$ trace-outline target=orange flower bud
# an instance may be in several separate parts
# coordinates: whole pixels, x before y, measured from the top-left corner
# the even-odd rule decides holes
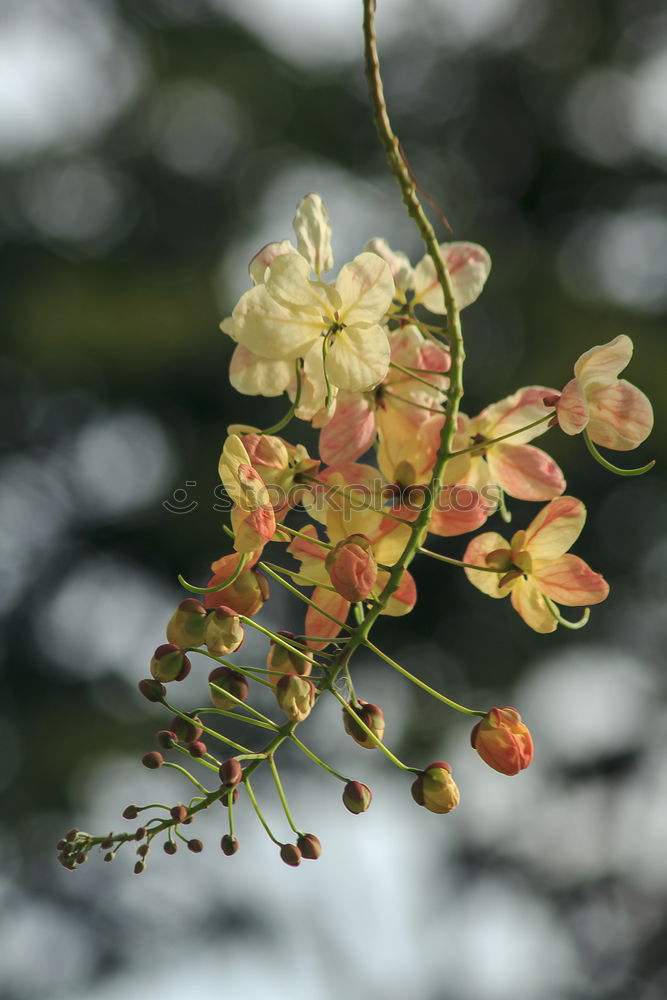
[[[337,592],[348,601],[353,602],[365,600],[370,594],[375,584],[377,576],[377,568],[370,539],[361,534],[353,534],[336,545],[327,556],[325,565],[332,583]]]
[[[358,699],[358,705],[354,706],[350,701],[350,706],[359,718],[375,735],[381,742],[385,729],[385,720],[383,712],[377,705]],[[350,714],[347,710],[343,709],[343,723],[345,731],[361,746],[368,749],[376,749],[376,744],[372,739]]]
[[[204,641],[204,635],[206,627],[206,610],[201,602],[194,598],[185,598],[178,606],[167,625],[166,634],[168,642],[180,647],[200,647]]]
[[[438,760],[425,768],[412,785],[411,792],[415,801],[430,811],[440,815],[450,812],[459,804],[460,798],[459,789],[451,775],[451,769],[449,764]]]
[[[233,583],[219,591],[205,595],[204,601],[207,609],[223,606],[229,607],[238,614],[253,617],[269,598],[269,586],[266,577],[256,569],[251,568],[241,573]],[[216,586],[232,576],[238,565],[240,554],[234,553],[224,557],[212,564],[213,575],[207,584],[208,588]]]
[[[533,756],[533,742],[528,728],[522,723],[520,714],[516,709],[507,706],[503,708],[492,707],[487,714],[473,729],[471,735],[471,744],[485,762],[495,770],[508,775],[515,775],[531,763]]]
[[[276,686],[276,697],[280,707],[292,722],[301,722],[309,715],[315,699],[315,687],[309,679],[295,674],[287,674],[280,678]]]
[[[245,637],[244,630],[235,611],[225,606],[218,606],[209,614],[205,632],[205,641],[208,652],[216,656],[226,656],[241,647]]]

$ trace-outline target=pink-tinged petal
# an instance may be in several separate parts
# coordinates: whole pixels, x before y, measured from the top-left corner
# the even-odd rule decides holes
[[[468,545],[463,557],[464,562],[483,567],[488,567],[486,557],[492,552],[505,550],[510,557],[509,544],[502,536],[495,532],[487,532],[472,539]],[[473,570],[466,568],[464,572],[469,581],[478,589],[488,596],[495,598],[505,597],[509,592],[508,587],[499,588],[498,584],[504,574]]]
[[[319,439],[319,452],[323,461],[330,465],[353,462],[372,447],[375,437],[375,418],[373,408],[366,396],[341,391],[338,396],[336,411],[330,422],[322,429]]]
[[[620,335],[607,344],[594,347],[582,354],[575,364],[574,369],[575,378],[580,379],[586,389],[592,384],[607,384],[615,379],[618,375],[628,364],[631,359],[633,351],[633,342],[627,335]]]
[[[528,579],[520,578],[513,589],[511,596],[512,606],[526,623],[535,631],[542,634],[549,634],[557,629],[557,622],[547,607],[542,595],[532,581]]]
[[[547,417],[551,411],[544,403],[544,399],[557,395],[556,390],[540,386],[530,386],[521,389],[509,396],[485,408],[473,421],[472,434],[479,433],[488,438],[495,438],[515,431],[542,418]],[[548,423],[546,418],[542,424],[513,436],[512,442],[516,444],[525,444],[546,431]]]
[[[440,244],[440,251],[449,276],[452,290],[458,308],[462,309],[475,301],[481,293],[491,268],[491,262],[488,252],[477,244],[462,242]],[[428,309],[437,314],[445,314],[444,296],[436,275],[435,266],[430,256],[426,255],[416,267],[414,273],[415,301],[419,301]]]
[[[651,432],[654,420],[652,406],[645,394],[625,380],[620,380],[608,385],[594,389],[588,396],[590,419],[588,430],[591,440],[597,444],[615,450],[624,451],[634,449],[646,439]]]
[[[579,536],[586,520],[586,510],[582,501],[570,496],[564,496],[553,500],[543,508],[527,528],[523,549],[528,550],[533,560],[554,560],[563,555]]]
[[[541,564],[533,564],[532,576],[538,588],[550,599],[562,605],[573,607],[597,604],[605,600],[609,592],[609,586],[601,575],[595,572],[580,558],[571,554],[565,554],[557,560]]]
[[[294,247],[288,239],[283,241],[269,243],[260,249],[250,262],[248,268],[250,276],[254,284],[263,283],[266,270],[277,256],[287,253],[295,253],[296,251]]]
[[[327,644],[326,638],[335,638],[340,634],[342,626],[337,624],[317,609],[309,605],[305,618],[305,634],[323,637],[323,641],[306,640],[306,644],[313,649],[324,649]],[[345,623],[351,604],[335,592],[316,587],[311,594],[311,600],[320,608],[327,612],[340,622]]]
[[[294,367],[293,363],[285,361],[273,361],[260,357],[239,343],[233,352],[229,369],[229,379],[231,384],[238,392],[248,395],[261,395],[267,397],[273,397],[281,395],[288,387],[293,376]]]
[[[475,530],[485,523],[490,513],[495,509],[495,505],[489,503],[481,494],[467,486],[453,486],[444,488],[437,499],[429,525],[429,531],[440,536],[449,537],[467,533]]]
[[[568,382],[561,393],[556,406],[556,411],[559,427],[567,434],[571,436],[581,433],[587,425],[589,418],[588,404],[584,392],[583,386],[579,379],[575,378]]]
[[[271,539],[276,529],[275,513],[271,505],[267,504],[251,511],[245,510],[237,506],[233,507],[231,515],[231,523],[234,534],[234,549],[239,552],[252,552],[262,547]]]
[[[403,573],[399,586],[389,599],[385,608],[381,613],[388,616],[395,617],[399,617],[409,613],[413,608],[416,603],[417,597],[416,585],[414,579],[406,569]],[[378,575],[378,585],[380,582],[380,575]]]
[[[509,495],[521,500],[534,501],[549,500],[562,494],[566,485],[562,471],[555,461],[543,451],[532,445],[513,445],[509,442],[497,444],[488,450],[487,459],[492,481],[499,484]]]

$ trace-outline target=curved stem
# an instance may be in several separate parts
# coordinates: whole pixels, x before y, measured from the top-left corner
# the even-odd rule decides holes
[[[243,782],[245,786],[252,804],[261,823],[270,839],[278,846],[282,846],[282,842],[275,837],[271,831],[260,809],[249,781],[247,777],[244,777]]]
[[[435,414],[444,415],[444,411],[442,408],[432,407],[422,404],[421,404],[399,395],[392,391],[387,391],[385,388],[384,395],[419,409]]]
[[[451,453],[450,458],[454,458],[464,454],[475,452],[482,452],[493,445],[515,436],[544,423],[552,418],[554,413],[550,412],[528,424],[500,436],[471,445],[463,449],[460,449]]]
[[[392,361],[390,363],[390,367],[399,371],[406,375],[411,379],[423,384],[434,392],[446,392],[446,390],[440,388],[419,375],[415,374],[415,370],[410,370]],[[445,376],[446,373],[441,372],[440,375]]]
[[[265,571],[270,576],[303,602],[312,607],[325,617],[348,631],[353,631],[349,626],[324,610],[281,577],[263,562],[259,562],[259,567]]]
[[[573,630],[577,630],[583,628],[587,623],[590,617],[590,608],[585,608],[581,618],[575,622],[567,621],[560,613],[557,607],[546,595],[542,594],[542,597],[551,615],[558,623],[566,628]]]
[[[218,592],[224,589],[234,583],[244,570],[248,557],[248,553],[242,553],[237,566],[233,573],[224,581],[212,587],[201,588],[190,584],[179,574],[177,578],[180,584],[187,590],[193,593],[200,594],[208,594]]]
[[[292,732],[290,738],[302,751],[309,758],[315,763],[342,782],[347,783],[350,779],[342,775],[320,758],[312,751]]]
[[[401,762],[383,743],[372,730],[368,727],[354,710],[342,696],[332,686],[331,691],[334,696],[340,703],[347,714],[349,714],[354,721],[371,739],[377,748],[381,750],[386,757],[393,763],[401,769],[407,771],[420,774],[419,769],[410,767]]]
[[[274,757],[272,756],[268,757],[269,764],[279,797],[289,825],[294,832],[299,836],[303,833],[296,826],[293,820],[279,775],[275,762]]]
[[[656,464],[654,459],[642,467],[631,469],[623,469],[614,465],[605,459],[591,440],[586,428],[583,433],[584,440],[589,451],[596,461],[607,470],[617,475],[628,477],[642,475],[651,470]]]

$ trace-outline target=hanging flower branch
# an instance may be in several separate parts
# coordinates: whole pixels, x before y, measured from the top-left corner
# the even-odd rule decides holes
[[[409,614],[418,597],[409,567],[418,556],[457,566],[483,595],[510,600],[525,623],[538,634],[585,626],[591,607],[608,597],[607,582],[570,550],[583,528],[587,512],[580,500],[566,495],[564,473],[546,452],[530,443],[551,429],[582,435],[591,453],[608,471],[635,476],[651,468],[620,470],[600,455],[597,446],[624,451],[637,447],[650,433],[653,421],[650,403],[638,389],[617,377],[631,359],[632,343],[626,335],[588,351],[575,363],[574,378],[560,391],[542,386],[525,386],[471,418],[460,412],[465,354],[460,314],[480,296],[492,265],[487,251],[472,242],[439,243],[419,199],[418,188],[390,124],[383,93],[374,23],[374,0],[363,0],[365,55],[374,120],[393,176],[425,246],[425,256],[413,267],[406,256],[376,237],[333,278],[330,219],[320,196],[310,193],[298,206],[294,220],[295,240],[265,245],[250,262],[251,286],[220,326],[236,344],[230,366],[231,385],[245,395],[288,396],[292,405],[274,428],[232,427],[222,449],[218,473],[232,504],[228,533],[234,550],[215,561],[205,587],[179,580],[189,594],[176,608],[139,691],[171,716],[142,762],[148,769],[177,769],[191,794],[184,803],[127,806],[122,816],[142,823],[134,831],[96,836],[73,829],[58,843],[59,861],[73,870],[98,846],[110,862],[127,843],[136,849],[135,873],[142,872],[155,842],[174,855],[181,843],[197,854],[204,844],[183,832],[203,810],[222,802],[229,819],[219,845],[226,856],[238,851],[233,808],[249,803],[286,865],[320,857],[320,839],[296,825],[278,769],[279,749],[289,742],[342,786],[342,804],[355,815],[367,811],[373,798],[370,787],[324,760],[297,735],[298,727],[329,697],[341,704],[342,730],[362,748],[378,751],[410,779],[413,799],[432,813],[447,813],[458,805],[460,795],[449,764],[440,760],[424,767],[401,762],[384,739],[390,732],[381,708],[357,696],[352,675],[354,655],[362,648],[448,708],[476,718],[471,745],[491,768],[510,776],[529,766],[534,752],[530,734],[516,708],[473,709],[456,703],[385,653],[369,638],[379,616]],[[451,537],[477,532],[496,511],[508,523],[507,497],[546,504],[508,540],[493,530],[474,535],[458,559],[434,553],[424,545],[429,534]],[[304,606],[303,635],[271,630],[255,620],[270,595],[270,586],[280,586]],[[209,659],[209,706],[179,708],[166,688],[187,679],[196,655]],[[269,828],[251,781],[260,767],[269,773],[284,812],[288,840]],[[319,429],[319,459],[277,435],[297,420]],[[266,661],[248,666],[228,659],[241,649],[247,628],[261,632],[267,643]],[[267,715],[251,703],[260,686],[274,694],[278,717]],[[248,727],[243,744],[229,738],[221,728],[228,717]],[[287,522],[297,504],[307,511],[312,523],[297,529]],[[559,607],[585,609],[578,621],[563,617]],[[359,461],[374,448],[375,464]]]

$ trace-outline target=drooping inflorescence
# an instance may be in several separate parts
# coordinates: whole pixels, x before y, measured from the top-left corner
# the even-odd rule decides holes
[[[446,706],[477,719],[470,741],[484,763],[511,776],[529,766],[534,752],[531,736],[516,708],[470,709],[438,692],[370,641],[378,617],[408,615],[418,598],[410,566],[416,558],[434,558],[459,569],[482,594],[510,601],[527,626],[538,633],[581,627],[610,590],[601,575],[569,551],[585,525],[585,505],[566,493],[564,473],[545,451],[530,443],[552,429],[582,435],[592,455],[611,471],[635,476],[651,467],[620,471],[596,448],[633,449],[649,435],[653,418],[649,402],[639,390],[617,376],[630,360],[633,345],[626,335],[588,351],[575,363],[573,379],[561,390],[538,385],[523,387],[471,418],[460,411],[464,354],[459,311],[475,303],[490,273],[488,252],[472,242],[437,243],[386,115],[376,52],[372,0],[364,0],[366,53],[376,125],[407,207],[423,238],[427,254],[413,267],[405,255],[375,237],[332,278],[331,226],[323,199],[311,193],[298,205],[294,222],[295,243],[285,240],[264,246],[249,263],[251,286],[220,326],[235,343],[230,368],[230,383],[243,395],[289,396],[287,416],[269,430],[242,424],[232,426],[220,452],[219,475],[229,499],[228,551],[213,562],[209,583],[198,588],[179,578],[188,594],[175,609],[139,689],[146,699],[169,713],[142,762],[149,770],[177,769],[193,793],[185,803],[125,807],[123,818],[141,823],[133,832],[96,836],[73,829],[58,843],[59,861],[73,870],[98,846],[109,861],[128,843],[136,850],[135,873],[143,873],[156,840],[170,856],[182,845],[199,854],[204,844],[184,831],[204,809],[225,807],[228,819],[219,847],[229,857],[240,849],[233,822],[236,803],[249,803],[287,866],[320,857],[319,837],[299,829],[291,813],[276,760],[288,742],[342,785],[341,800],[349,812],[360,815],[371,806],[372,790],[355,776],[342,774],[296,734],[323,697],[339,701],[343,733],[363,749],[378,749],[411,780],[411,797],[429,811],[443,815],[458,806],[460,794],[448,762],[417,766],[402,763],[385,742],[386,722],[382,708],[357,696],[352,676],[354,653],[363,648]],[[276,585],[304,605],[303,634],[266,628],[257,618]],[[269,771],[291,832],[286,842],[267,825],[251,781],[259,769]],[[508,539],[496,530],[478,532],[492,516],[508,521],[507,497],[540,504],[532,520]],[[434,552],[425,545],[428,535],[465,538],[460,560]],[[247,665],[240,651],[248,628],[266,639],[266,659]],[[299,420],[319,429],[319,456],[279,435],[298,436]],[[199,701],[179,708],[170,692],[185,681]],[[254,693],[263,687],[275,698],[275,711],[269,714],[254,705]],[[243,744],[224,733],[229,717],[248,728]],[[560,606],[585,608],[575,623],[562,616]],[[208,679],[209,705],[201,707],[202,667]]]

